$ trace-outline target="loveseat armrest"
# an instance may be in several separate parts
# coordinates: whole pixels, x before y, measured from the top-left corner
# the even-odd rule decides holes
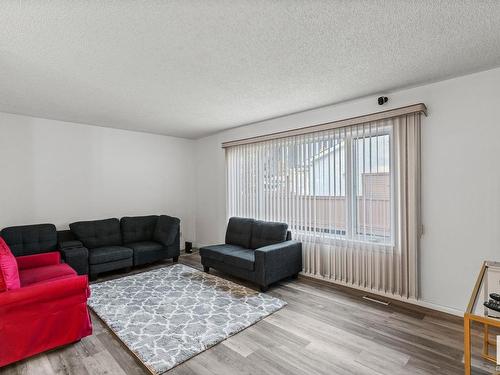
[[[88,287],[88,280],[86,276],[73,276],[67,278],[44,282],[37,283],[32,285],[13,290],[8,291],[0,294],[0,314],[7,309],[17,308],[21,308],[26,305],[48,302],[73,296],[80,296],[82,300],[86,300],[90,294],[90,290]]]
[[[16,260],[18,265],[18,269],[21,270],[52,265],[55,265],[61,263],[61,258],[59,252],[50,252],[31,255],[16,257]]]
[[[88,261],[89,253],[87,248],[83,246],[82,242],[74,240],[70,241],[65,241],[60,243],[60,252],[65,263],[69,265],[80,275],[84,275],[88,274],[88,267],[89,269]]]
[[[274,282],[299,273],[302,269],[302,243],[294,240],[291,240],[259,248],[255,250],[255,264],[256,280],[259,285],[265,287]]]

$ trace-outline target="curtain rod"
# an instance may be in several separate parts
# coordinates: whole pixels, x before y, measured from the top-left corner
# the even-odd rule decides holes
[[[259,136],[224,142],[222,144],[222,148],[254,143],[287,137],[300,135],[354,125],[386,119],[401,116],[412,113],[423,113],[427,116],[427,107],[422,103],[416,104],[379,112],[330,122],[303,127],[295,129],[277,132]]]

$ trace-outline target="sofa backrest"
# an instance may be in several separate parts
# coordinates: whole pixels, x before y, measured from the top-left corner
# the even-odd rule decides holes
[[[226,233],[225,243],[240,246],[245,248],[254,249],[286,241],[291,239],[291,234],[286,223],[262,221],[249,218],[231,217],[228,223]]]
[[[135,243],[133,242],[149,241],[153,240],[153,236],[158,220],[158,216],[154,215],[148,216],[124,217],[120,220],[121,233],[124,244]]]
[[[4,238],[5,241],[10,248],[14,256],[20,256],[29,255],[53,251],[57,249],[57,234],[55,225],[51,224],[37,224],[33,225],[14,226],[5,228],[0,232],[0,236]]]
[[[90,249],[105,246],[117,246],[122,245],[122,239],[119,220],[115,218],[91,221],[83,221],[72,223],[70,225],[70,229],[78,240],[82,242],[84,246]]]
[[[288,224],[284,223],[276,222],[269,222],[265,221],[255,220],[252,226],[252,234],[251,239],[250,248],[255,249],[274,244],[286,241],[287,235]]]
[[[251,239],[252,233],[252,227],[255,220],[248,218],[230,217],[227,227],[225,239],[225,243],[243,247],[246,248],[250,248]]]
[[[154,241],[157,241],[165,246],[169,246],[174,245],[180,233],[180,219],[166,215],[161,215],[158,219],[155,230],[153,236]]]

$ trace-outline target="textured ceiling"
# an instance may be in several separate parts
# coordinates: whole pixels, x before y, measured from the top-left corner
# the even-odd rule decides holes
[[[437,80],[500,66],[500,1],[292,1],[237,1],[151,1],[38,1],[2,0],[0,4],[0,111],[113,127],[195,138],[231,127],[375,93]]]

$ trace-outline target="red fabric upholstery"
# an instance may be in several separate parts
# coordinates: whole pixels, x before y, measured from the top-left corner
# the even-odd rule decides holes
[[[20,281],[18,271],[18,266],[15,258],[11,252],[10,249],[3,239],[4,238],[0,237],[0,293],[5,291],[19,289],[20,287]]]
[[[67,344],[77,341],[92,333],[92,326],[87,307],[87,300],[89,292],[87,276],[76,276],[75,271],[65,264],[53,264],[56,258],[52,255],[45,257],[38,256],[48,254],[37,254],[31,259],[27,256],[20,262],[24,268],[34,264],[41,267],[25,268],[20,271],[23,286],[19,289],[0,293],[0,367],[33,355]]]
[[[33,255],[25,256],[20,256],[16,258],[19,270],[28,269],[39,267],[52,265],[56,265],[61,263],[61,258],[59,252],[50,252],[46,253],[42,253]]]
[[[21,284],[24,287],[39,282],[52,280],[57,278],[58,279],[66,277],[77,276],[76,272],[67,264],[54,264],[56,265],[51,265],[29,269],[22,269],[19,273]]]

